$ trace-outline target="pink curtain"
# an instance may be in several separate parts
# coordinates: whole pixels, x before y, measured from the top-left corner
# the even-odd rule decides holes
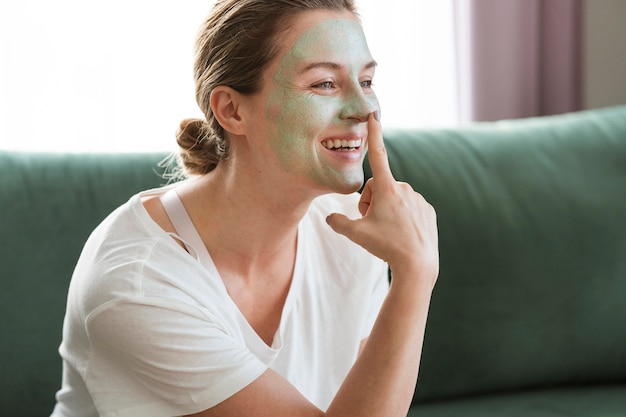
[[[459,112],[462,122],[483,121],[554,114],[578,110],[582,108],[582,30],[583,0],[454,0],[457,26],[457,53],[460,105]]]

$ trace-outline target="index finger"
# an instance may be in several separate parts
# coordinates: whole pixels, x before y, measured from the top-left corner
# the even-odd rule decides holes
[[[368,118],[368,160],[372,173],[372,177],[381,180],[386,180],[395,181],[391,171],[385,146],[383,140],[381,126],[374,113],[378,112],[372,112]]]

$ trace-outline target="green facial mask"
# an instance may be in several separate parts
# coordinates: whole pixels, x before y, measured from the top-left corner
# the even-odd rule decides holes
[[[266,111],[269,121],[275,128],[270,139],[271,146],[285,171],[305,175],[317,185],[341,192],[353,192],[362,185],[363,175],[360,163],[343,164],[328,160],[320,144],[320,139],[329,128],[354,124],[354,116],[362,117],[379,108],[378,102],[373,92],[364,91],[359,79],[363,67],[372,60],[361,26],[357,20],[346,18],[336,18],[323,21],[304,32],[281,60],[277,71],[272,80],[272,89],[268,98]],[[330,78],[336,79],[340,87],[334,94],[320,94],[309,85],[302,83],[303,77],[296,72],[308,64],[318,62],[332,62],[340,65],[343,69],[335,72],[329,71]]]

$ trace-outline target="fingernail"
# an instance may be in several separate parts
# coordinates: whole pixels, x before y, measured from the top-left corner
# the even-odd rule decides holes
[[[376,121],[380,121],[380,112],[381,111],[377,110],[373,112],[373,115]]]

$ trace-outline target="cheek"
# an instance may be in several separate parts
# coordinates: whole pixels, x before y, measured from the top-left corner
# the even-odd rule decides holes
[[[283,146],[293,147],[294,146],[301,146],[312,142],[319,133],[332,122],[335,113],[334,107],[319,97],[303,96],[298,97],[291,97],[283,101],[277,110],[276,126],[278,130],[278,136],[281,140]]]
[[[274,155],[278,158],[283,169],[290,171],[294,164],[302,159],[302,155],[305,154],[305,143],[306,131],[304,128],[304,124],[307,119],[306,112],[302,110],[302,105],[285,94],[281,95],[268,102],[266,113],[268,129],[268,142]]]

